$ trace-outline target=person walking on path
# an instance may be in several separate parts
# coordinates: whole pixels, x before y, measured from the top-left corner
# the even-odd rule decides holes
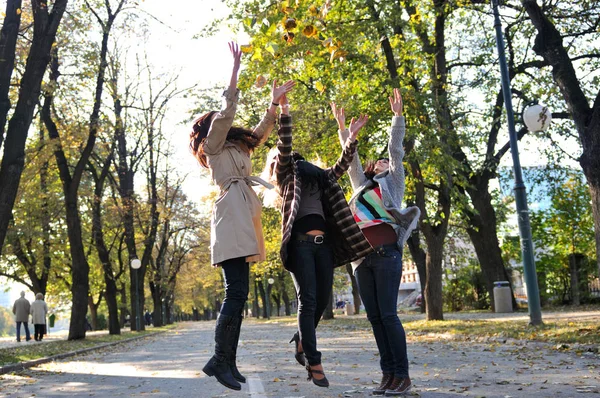
[[[328,387],[329,383],[324,373],[321,361],[321,352],[317,351],[316,328],[329,300],[332,289],[334,267],[340,266],[367,254],[371,249],[354,220],[343,192],[337,181],[346,171],[357,148],[356,136],[367,120],[366,116],[350,124],[350,135],[339,159],[333,167],[322,169],[307,161],[298,152],[292,152],[292,119],[289,113],[289,103],[285,94],[280,101],[281,108],[280,125],[275,155],[270,155],[263,175],[271,181],[275,180],[282,203],[282,239],[280,254],[284,266],[292,275],[298,297],[298,331],[290,342],[296,342],[296,360],[308,370],[308,379],[318,386]]]
[[[25,297],[25,292],[21,290],[20,294],[20,298],[15,301],[12,310],[15,315],[16,325],[16,341],[19,342],[21,341],[20,336],[21,324],[23,324],[25,330],[26,336],[26,342],[31,340],[28,324],[30,312],[30,303]]]
[[[237,77],[241,62],[241,51],[236,43],[230,42],[229,47],[233,57],[233,69],[229,87],[224,91],[225,107],[220,111],[212,111],[195,120],[190,138],[190,149],[201,165],[210,170],[212,182],[220,187],[220,194],[213,207],[211,226],[211,260],[213,265],[221,265],[224,275],[225,295],[215,330],[215,353],[202,370],[209,376],[214,376],[222,385],[238,391],[246,378],[237,370],[236,357],[243,311],[249,293],[249,263],[266,260],[261,221],[261,203],[251,186],[268,183],[251,175],[252,164],[250,156],[255,148],[266,141],[274,126],[279,98],[293,87],[294,82],[289,81],[280,86],[273,82],[270,105],[257,127],[253,130],[232,126],[237,107],[238,98]]]
[[[36,341],[42,341],[43,337],[46,333],[46,316],[48,312],[47,304],[44,300],[44,295],[41,293],[36,293],[36,300],[31,304],[31,308],[32,322],[34,325],[34,337]]]
[[[398,291],[402,273],[402,257],[404,244],[417,224],[420,214],[418,207],[401,208],[405,187],[405,177],[403,164],[404,150],[402,145],[405,132],[405,123],[402,99],[398,89],[394,89],[393,97],[389,98],[393,115],[388,146],[388,157],[367,162],[364,171],[357,155],[353,160],[348,171],[354,191],[350,204],[355,219],[367,239],[375,251],[364,258],[352,263],[360,294],[371,325],[380,356],[380,366],[383,373],[380,385],[372,391],[374,395],[392,396],[405,394],[411,388],[405,331],[397,315],[397,303]],[[345,111],[332,103],[331,108],[338,123],[340,142],[345,146],[349,135],[345,127]]]

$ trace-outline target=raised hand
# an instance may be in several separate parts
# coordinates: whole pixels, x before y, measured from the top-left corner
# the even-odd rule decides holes
[[[241,63],[241,55],[242,53],[237,43],[236,43],[232,41],[228,43],[229,49],[233,56],[233,70],[236,75],[239,71],[239,70]]]
[[[403,110],[403,104],[402,99],[399,88],[394,88],[393,92],[394,96],[393,97],[389,97],[391,108],[395,116],[402,116]]]
[[[238,44],[232,41],[228,43],[228,45],[233,57],[233,68],[229,86],[231,90],[237,90],[237,85],[238,73],[240,68],[241,62],[241,56],[242,52],[239,48]]]
[[[334,117],[336,120],[338,124],[339,130],[341,131],[345,130],[345,111],[343,107],[339,107],[333,102],[330,103],[330,104]]]
[[[275,80],[273,81],[272,90],[272,103],[275,104],[279,104],[282,96],[285,95],[292,90],[295,85],[295,83],[293,80],[289,80],[282,85],[281,86],[277,86],[277,81]]]
[[[367,122],[369,117],[367,116],[369,115],[361,115],[358,119],[352,118],[350,124],[349,129],[349,133],[350,133],[348,138],[350,142],[354,142],[356,140],[358,133]]]

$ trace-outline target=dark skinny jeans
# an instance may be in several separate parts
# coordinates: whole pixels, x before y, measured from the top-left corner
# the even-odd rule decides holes
[[[220,264],[223,270],[225,289],[225,297],[222,304],[220,312],[221,314],[234,317],[242,316],[245,305],[248,297],[249,289],[249,266],[244,257],[240,257],[227,260]]]
[[[397,305],[398,291],[402,274],[402,253],[395,244],[380,246],[376,251],[365,257],[363,261],[357,268],[354,273],[358,284],[360,295],[372,327],[377,346],[380,354],[380,365],[383,373],[392,374],[396,377],[409,377],[409,371],[406,338],[404,329],[397,315]]]
[[[296,289],[298,301],[298,320],[299,332],[303,350],[310,366],[321,364],[321,354],[317,349],[316,328],[323,313],[329,302],[333,283],[333,254],[331,246],[327,243],[317,244],[311,242],[299,241],[292,239],[288,245],[289,260],[288,264]]]

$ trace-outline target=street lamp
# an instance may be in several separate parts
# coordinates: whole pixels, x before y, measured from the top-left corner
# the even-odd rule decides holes
[[[136,331],[140,331],[141,328],[140,323],[140,312],[139,303],[138,280],[138,273],[141,266],[141,261],[137,258],[131,260],[131,267],[134,271],[135,289],[135,298],[136,318],[135,320],[136,324]]]
[[[551,112],[548,107],[544,106],[540,104],[533,103],[528,105],[523,112],[523,121],[527,127],[531,132],[542,132],[547,130],[552,120],[552,116]]]
[[[270,293],[273,283],[274,285],[275,280],[271,277],[267,279],[268,286],[267,287],[266,297],[267,315],[267,319],[270,319],[270,312],[271,308],[270,307]]]
[[[504,49],[504,42],[498,6],[498,0],[492,0],[492,7],[495,20],[496,40],[501,74],[502,88],[507,117],[507,121],[513,165],[515,184],[514,188],[520,236],[525,279],[527,284],[528,307],[531,325],[542,325],[542,319],[538,284],[535,265],[526,190],[523,180],[519,156],[517,135],[514,123],[514,116],[512,104],[512,97],[508,69]]]

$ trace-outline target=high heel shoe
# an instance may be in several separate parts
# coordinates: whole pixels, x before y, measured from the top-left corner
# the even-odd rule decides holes
[[[289,343],[295,342],[295,358],[300,365],[305,366],[306,366],[306,362],[305,357],[303,352],[299,352],[300,337],[298,332],[296,332],[292,338]]]
[[[322,370],[311,369],[310,365],[308,364],[306,365],[306,369],[308,372],[308,376],[307,380],[312,380],[314,384],[320,387],[329,387],[329,382],[324,373]],[[325,376],[321,379],[317,379],[313,377],[313,374],[319,374]]]

